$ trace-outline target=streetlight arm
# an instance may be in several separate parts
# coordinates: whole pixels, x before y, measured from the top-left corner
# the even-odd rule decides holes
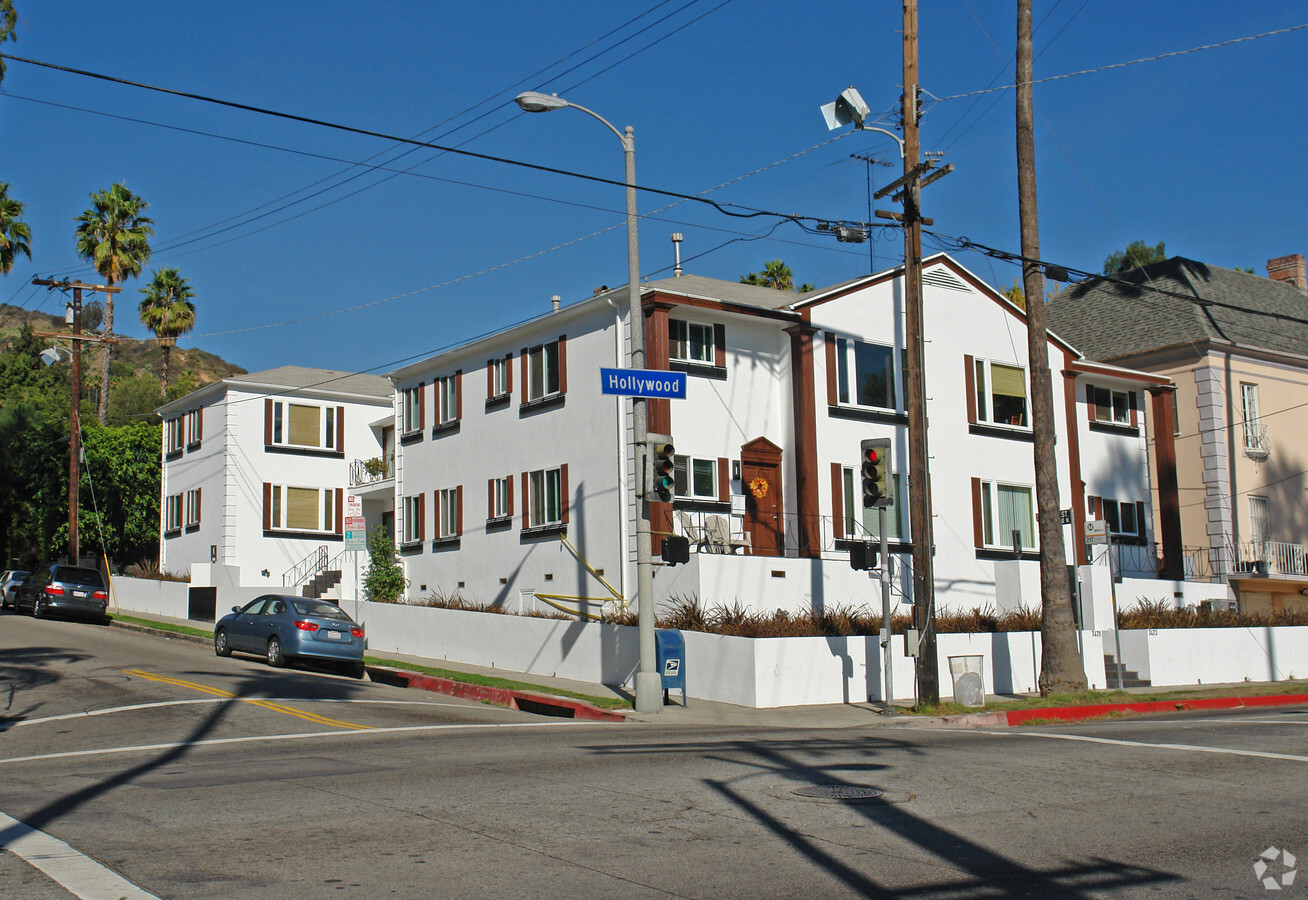
[[[625,147],[627,139],[622,132],[606,119],[591,109],[553,95],[547,95],[540,92],[528,91],[517,96],[514,101],[524,110],[530,112],[545,112],[566,107],[571,107],[589,115],[601,122],[607,127],[623,142]]]

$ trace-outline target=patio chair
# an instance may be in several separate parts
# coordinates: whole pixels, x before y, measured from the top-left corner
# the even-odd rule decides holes
[[[683,535],[695,546],[697,551],[703,550],[706,544],[706,539],[703,528],[695,523],[691,516],[686,511],[678,511],[677,516],[678,524]]]
[[[736,549],[744,549],[747,553],[752,549],[750,539],[744,535],[733,537],[730,533],[728,521],[724,516],[708,516],[705,522],[705,532],[708,545],[714,552],[735,554]]]

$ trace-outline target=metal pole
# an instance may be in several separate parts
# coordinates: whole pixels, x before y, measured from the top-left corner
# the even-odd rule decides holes
[[[660,712],[663,705],[662,683],[656,664],[651,537],[648,500],[637,497],[637,569],[639,668],[635,678],[635,710],[644,713]],[[635,171],[634,127],[627,126],[623,138],[626,174],[626,201],[628,256],[628,293],[631,352],[630,366],[634,369],[645,368],[644,319],[641,302],[638,245],[638,225]],[[648,432],[646,400],[641,397],[633,397],[633,460],[635,467],[635,484],[639,483],[647,449]]]
[[[1123,674],[1124,664],[1121,657],[1120,630],[1118,622],[1118,607],[1115,588],[1115,581],[1112,551],[1112,534],[1111,528],[1106,530],[1108,564],[1110,576],[1110,594],[1112,602],[1114,621],[1115,659],[1115,671],[1118,690],[1123,689]]]
[[[887,510],[884,506],[878,509],[880,544],[880,581],[883,616],[881,634],[885,688],[886,714],[895,714],[892,662],[892,625],[890,567],[888,553]]]
[[[78,566],[80,553],[78,531],[80,496],[80,443],[79,414],[81,371],[81,325],[80,321],[81,305],[81,288],[76,286],[73,290],[73,313],[72,330],[73,336],[71,386],[69,476],[68,501],[69,563]]]

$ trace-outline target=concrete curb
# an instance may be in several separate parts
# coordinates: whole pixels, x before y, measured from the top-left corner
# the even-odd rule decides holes
[[[489,703],[541,715],[596,721],[628,722],[624,714],[594,706],[584,701],[543,693],[472,684],[389,667],[368,666],[369,677],[374,681],[414,689],[424,690],[479,702]]]
[[[932,717],[901,716],[878,723],[881,727],[956,728],[1009,727],[1050,721],[1075,722],[1103,718],[1116,713],[1143,714],[1171,713],[1196,710],[1232,709],[1298,705],[1308,705],[1308,694],[1283,694],[1190,699],[1170,701],[1149,701],[1050,707]]]
[[[113,619],[110,625],[123,629],[201,644],[212,645],[212,637],[188,634],[129,622],[125,622]]]

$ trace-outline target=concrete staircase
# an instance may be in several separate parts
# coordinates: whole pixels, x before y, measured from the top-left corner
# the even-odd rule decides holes
[[[325,570],[310,578],[302,590],[302,597],[316,599],[320,598],[327,592],[340,583],[342,576],[341,570]]]
[[[1140,687],[1151,687],[1151,681],[1146,679],[1140,679],[1138,671],[1126,669],[1124,663],[1118,663],[1112,654],[1104,654],[1104,664],[1107,683],[1106,687],[1110,689],[1118,688],[1120,675],[1120,685],[1125,688]]]

